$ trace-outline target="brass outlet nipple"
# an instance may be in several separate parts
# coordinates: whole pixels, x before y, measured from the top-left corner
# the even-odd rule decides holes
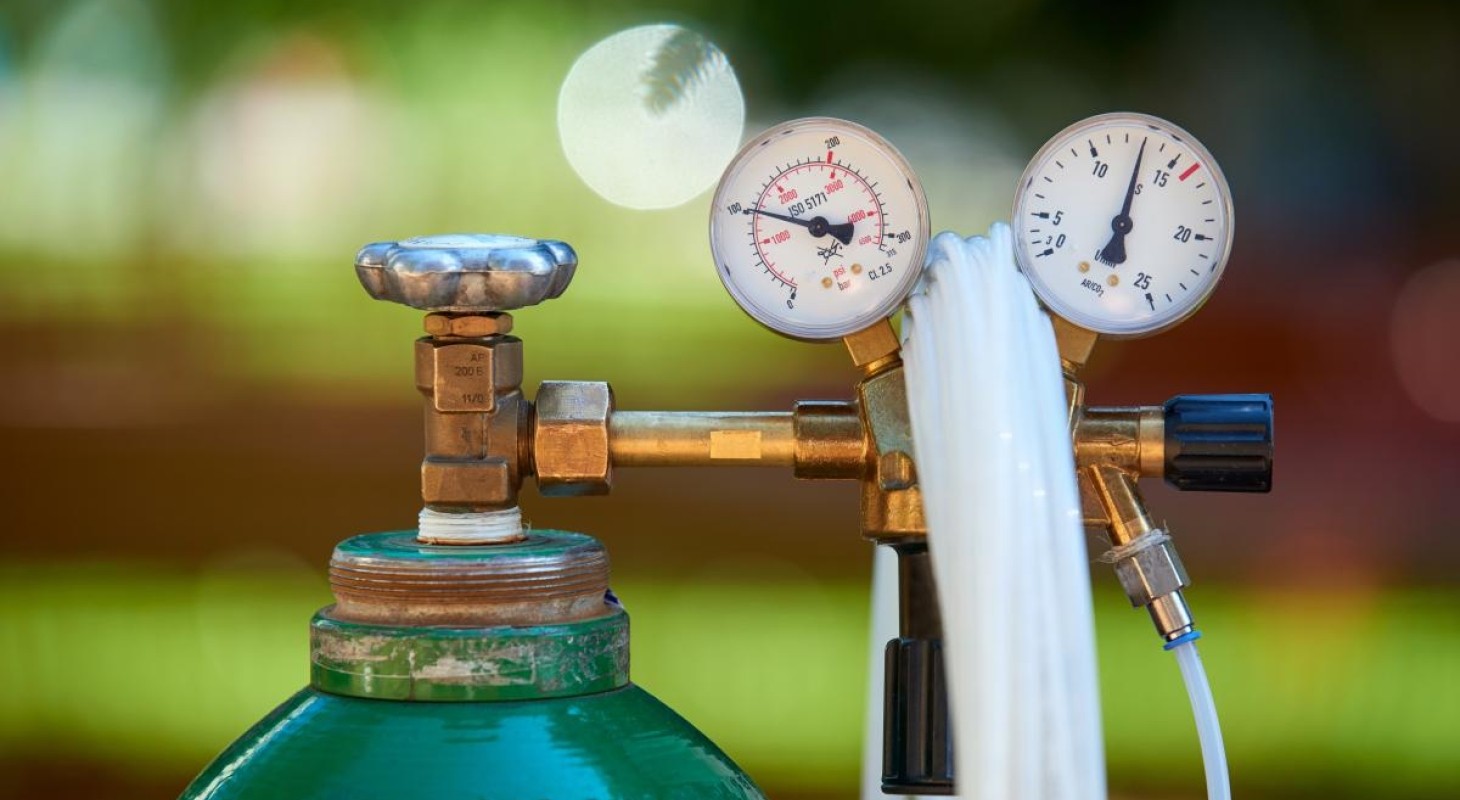
[[[1112,564],[1132,606],[1146,608],[1159,634],[1168,642],[1190,632],[1194,625],[1190,610],[1181,592],[1189,583],[1189,578],[1168,533],[1153,523],[1137,488],[1135,475],[1118,468],[1103,464],[1085,468],[1107,520],[1112,549],[1101,558]]]

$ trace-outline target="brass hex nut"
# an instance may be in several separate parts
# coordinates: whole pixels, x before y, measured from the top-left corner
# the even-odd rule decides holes
[[[422,498],[427,505],[478,508],[515,504],[516,493],[512,484],[509,466],[502,460],[497,458],[470,461],[427,458],[422,465]]]
[[[611,487],[611,464],[609,448],[609,421],[613,408],[612,389],[604,382],[548,381],[541,384],[536,399],[536,420],[533,436],[533,455],[539,489],[545,496],[606,494]]]
[[[1115,572],[1134,608],[1150,604],[1154,600],[1180,590],[1189,584],[1186,571],[1170,540],[1167,538],[1115,560]]]
[[[432,313],[425,316],[424,321],[425,332],[434,336],[465,337],[485,337],[509,333],[513,327],[513,320],[510,314],[502,313],[495,314],[461,315],[442,313]]]

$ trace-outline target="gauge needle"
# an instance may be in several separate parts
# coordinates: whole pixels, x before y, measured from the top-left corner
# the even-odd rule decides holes
[[[754,208],[749,208],[743,213],[750,214],[758,214],[805,227],[813,237],[819,238],[826,235],[830,235],[844,245],[849,245],[851,241],[853,232],[853,224],[849,222],[836,225],[832,225],[823,217],[819,216],[804,220]]]
[[[1111,225],[1113,233],[1109,241],[1095,256],[1099,262],[1112,266],[1116,266],[1126,262],[1125,237],[1133,229],[1133,222],[1130,214],[1145,146],[1147,140],[1143,138],[1130,179],[1121,210],[1113,219]]]

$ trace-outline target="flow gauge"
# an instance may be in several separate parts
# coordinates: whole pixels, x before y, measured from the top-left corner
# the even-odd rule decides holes
[[[779,125],[753,138],[732,160],[716,192],[710,218],[711,249],[723,284],[741,307],[756,320],[782,334],[806,340],[835,339],[863,329],[894,312],[920,276],[930,228],[924,190],[905,159],[886,141],[866,127],[834,118],[807,118]]]
[[[1017,259],[1046,307],[1074,324],[1104,334],[1132,337],[1151,334],[1173,326],[1197,310],[1213,290],[1225,266],[1232,240],[1232,209],[1228,185],[1212,155],[1192,136],[1169,122],[1147,115],[1120,113],[1092,117],[1063,130],[1039,151],[1019,181],[1014,217]]]

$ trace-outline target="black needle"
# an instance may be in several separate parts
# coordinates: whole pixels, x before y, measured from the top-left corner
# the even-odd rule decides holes
[[[849,222],[836,225],[829,224],[828,220],[820,216],[814,217],[809,220],[804,220],[789,216],[782,215],[752,207],[745,210],[745,214],[759,214],[783,221],[806,227],[812,236],[818,238],[829,234],[844,245],[849,245],[853,234],[853,224]]]
[[[1111,225],[1113,233],[1111,238],[1104,247],[1095,256],[1099,262],[1112,266],[1118,266],[1126,261],[1125,236],[1133,229],[1133,222],[1130,213],[1146,142],[1143,138],[1120,212],[1113,219]]]

